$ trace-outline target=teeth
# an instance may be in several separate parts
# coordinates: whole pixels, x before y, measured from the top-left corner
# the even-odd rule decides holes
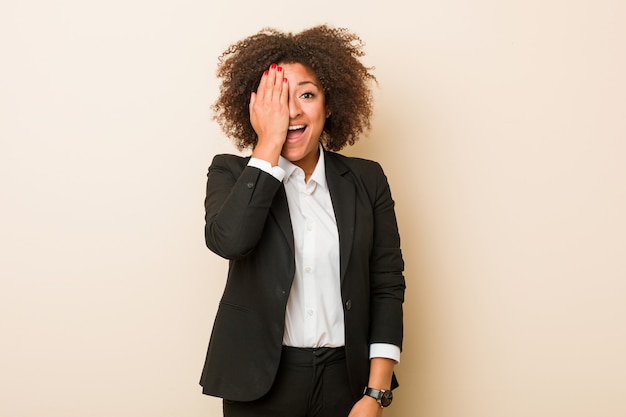
[[[296,130],[300,129],[305,128],[305,125],[292,125],[294,126],[290,126],[289,125],[288,130]]]

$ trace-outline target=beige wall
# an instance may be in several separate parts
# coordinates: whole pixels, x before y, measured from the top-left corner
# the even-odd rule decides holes
[[[387,171],[396,201],[407,267],[406,345],[398,372],[401,383],[394,406],[384,414],[393,417],[621,417],[626,415],[626,257],[626,29],[626,4],[620,0],[408,1],[320,1],[311,3],[122,0],[94,1],[8,0],[0,4],[0,260],[0,415],[15,417],[57,417],[219,416],[220,401],[201,395],[197,383],[213,316],[224,281],[226,263],[203,248],[203,202],[206,169],[213,154],[234,151],[209,117],[208,106],[216,98],[215,58],[227,44],[266,25],[294,31],[322,22],[351,27],[367,41],[367,63],[377,66],[376,114],[371,135],[346,153],[379,160]]]

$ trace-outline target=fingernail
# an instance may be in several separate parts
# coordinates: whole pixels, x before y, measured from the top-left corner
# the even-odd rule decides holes
[[[264,75],[268,75],[269,71],[267,70],[265,70],[264,73]]]
[[[287,78],[283,78],[283,82],[286,83],[288,82]]]
[[[278,66],[277,69],[278,72],[281,72],[282,71],[282,67],[280,66]]]
[[[274,69],[278,66],[274,63],[272,65],[271,63],[271,68]]]

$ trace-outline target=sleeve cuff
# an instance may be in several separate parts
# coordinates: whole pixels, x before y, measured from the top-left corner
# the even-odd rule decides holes
[[[395,345],[383,343],[374,343],[370,345],[370,359],[377,357],[380,357],[394,360],[398,364],[400,361],[400,348]]]
[[[282,181],[285,175],[285,171],[281,168],[277,166],[272,167],[271,163],[267,161],[257,158],[250,158],[250,159],[247,165],[253,167],[257,168],[271,175],[279,181],[283,182]]]

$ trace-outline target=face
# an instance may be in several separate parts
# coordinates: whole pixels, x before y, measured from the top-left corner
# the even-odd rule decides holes
[[[315,74],[311,70],[299,63],[280,64],[288,81],[289,89],[289,109],[290,115],[289,130],[281,152],[282,156],[304,170],[309,176],[317,163],[319,157],[318,150],[319,139],[323,130],[324,124],[329,114],[326,109],[325,98],[321,85]]]

